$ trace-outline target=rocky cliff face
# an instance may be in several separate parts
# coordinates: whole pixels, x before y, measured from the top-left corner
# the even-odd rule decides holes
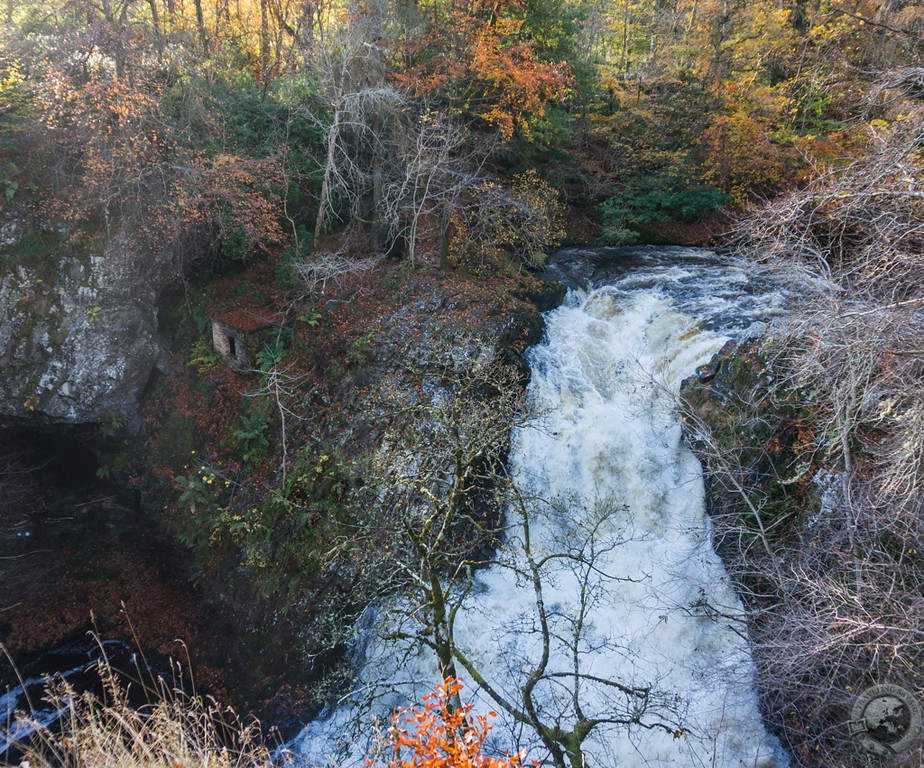
[[[867,766],[871,759],[856,736],[869,732],[850,727],[871,686],[898,684],[919,700],[924,692],[919,672],[924,656],[918,637],[924,622],[921,600],[924,562],[920,556],[921,522],[919,498],[910,499],[908,506],[884,503],[876,472],[882,472],[882,450],[891,436],[885,418],[854,422],[848,451],[828,448],[836,424],[831,416],[834,406],[822,388],[793,386],[793,351],[780,346],[781,334],[723,350],[684,387],[686,437],[702,461],[707,476],[707,495],[716,544],[746,609],[746,625],[755,664],[755,681],[766,721],[792,757],[792,764],[806,768]],[[892,750],[906,732],[900,728],[886,738],[896,765],[924,765],[920,741]],[[864,394],[875,403],[878,397],[873,387]],[[832,348],[830,360],[839,358],[844,351]]]
[[[327,294],[303,296],[272,343],[282,365],[272,370],[283,389],[269,389],[269,371],[234,371],[215,355],[201,318],[247,305],[278,311],[293,304],[293,289],[272,258],[193,276],[184,294],[163,291],[172,278],[167,266],[141,256],[127,235],[106,237],[98,247],[68,246],[66,235],[36,231],[8,213],[0,221],[0,267],[0,434],[15,434],[28,444],[38,434],[46,444],[72,434],[75,452],[90,447],[98,460],[97,474],[138,495],[144,514],[190,549],[210,604],[234,624],[222,645],[227,667],[241,671],[240,690],[267,690],[293,676],[281,657],[304,650],[307,635],[329,605],[348,593],[349,578],[316,566],[312,541],[326,547],[323,526],[332,508],[345,506],[344,494],[355,463],[373,457],[396,402],[418,405],[427,397],[438,398],[439,374],[462,374],[475,363],[514,365],[525,346],[538,340],[543,323],[539,312],[559,303],[565,289],[516,271],[487,276],[383,262],[372,271],[331,286]],[[245,536],[227,526],[237,515],[267,523]],[[117,432],[119,440],[99,439]]]
[[[135,432],[139,426],[138,411],[142,393],[159,371],[166,370],[167,360],[157,338],[157,297],[169,278],[164,266],[142,258],[123,235],[108,239],[104,246],[88,249],[63,245],[52,257],[33,256],[19,261],[15,256],[20,243],[25,250],[29,230],[25,222],[9,219],[1,227],[4,249],[16,263],[0,280],[0,418],[7,422],[100,423],[110,429],[119,427]]]

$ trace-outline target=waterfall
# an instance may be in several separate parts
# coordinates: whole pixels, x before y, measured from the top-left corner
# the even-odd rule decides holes
[[[780,294],[754,280],[743,265],[694,248],[567,250],[555,261],[556,276],[572,286],[563,305],[546,315],[546,338],[526,354],[532,374],[528,397],[535,421],[513,435],[509,467],[528,506],[530,549],[541,580],[545,635],[525,554],[525,528],[517,525],[518,511],[508,511],[510,533],[495,565],[479,573],[454,626],[457,644],[499,694],[516,703],[523,680],[537,665],[546,645],[550,660],[534,693],[546,722],[572,727],[579,720],[601,720],[582,744],[588,766],[780,766],[786,758],[763,729],[752,681],[753,666],[744,636],[741,605],[712,546],[700,464],[682,442],[677,402],[681,381],[710,359],[726,341],[779,310]],[[380,639],[387,631],[369,632],[356,692],[383,680],[398,684],[377,712],[416,700],[437,678],[435,658],[412,648],[399,649]],[[480,711],[499,711],[491,741],[496,749],[527,747],[530,757],[547,757],[537,734],[507,714],[468,679],[466,693]],[[335,740],[361,711],[356,704],[342,706],[308,727],[296,745],[303,756],[316,760],[333,753]]]

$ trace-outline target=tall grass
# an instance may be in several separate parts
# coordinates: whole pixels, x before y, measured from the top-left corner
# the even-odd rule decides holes
[[[18,713],[10,725],[12,732],[28,733],[17,746],[23,757],[20,765],[32,768],[266,768],[276,764],[258,721],[244,722],[229,708],[219,706],[215,701],[188,694],[162,680],[142,685],[147,703],[137,707],[130,702],[130,684],[124,682],[105,659],[98,667],[103,693],[78,692],[66,682],[50,680],[46,687],[45,700],[62,714],[54,726],[45,726],[28,713]]]

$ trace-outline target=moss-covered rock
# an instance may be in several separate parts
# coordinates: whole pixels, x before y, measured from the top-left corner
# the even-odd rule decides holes
[[[779,387],[768,363],[767,352],[759,342],[741,345],[729,342],[711,361],[683,383],[682,396],[687,415],[685,437],[703,463],[707,481],[707,502],[712,513],[736,517],[740,527],[757,535],[770,527],[776,532],[772,542],[780,547],[787,546],[788,533],[812,509],[811,498],[817,494],[813,479],[818,470],[809,404],[800,402],[796,393]],[[727,529],[717,526],[720,553],[725,545],[721,538]],[[778,524],[786,518],[792,518],[784,527]]]

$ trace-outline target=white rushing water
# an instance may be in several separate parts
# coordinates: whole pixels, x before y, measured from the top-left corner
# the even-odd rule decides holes
[[[558,263],[561,277],[589,284],[570,291],[562,307],[546,315],[546,339],[527,353],[532,373],[529,400],[537,422],[514,435],[510,467],[523,494],[537,501],[530,506],[531,551],[540,562],[551,661],[535,692],[544,720],[571,728],[579,719],[636,720],[634,724],[601,722],[582,744],[588,766],[763,766],[785,765],[785,758],[763,729],[752,684],[753,665],[742,635],[741,606],[712,547],[699,462],[683,444],[675,400],[682,380],[711,358],[731,335],[774,313],[780,298],[772,290],[755,287],[743,266],[691,249],[568,251]],[[542,638],[534,586],[526,579],[523,534],[510,511],[511,531],[500,557],[510,567],[494,566],[479,574],[454,628],[457,643],[508,700],[519,703],[518,687],[542,658]],[[384,618],[365,649],[356,698],[381,680],[400,683],[396,693],[380,701],[375,710],[416,702],[438,676],[433,656],[379,640],[389,632]],[[345,705],[309,726],[296,744],[303,757],[318,761],[334,753],[334,743],[361,708]],[[531,758],[548,755],[532,731],[509,718],[468,680],[465,694],[481,710],[499,711],[492,737],[498,749],[527,747]],[[651,689],[647,699],[625,695],[610,682]]]
[[[52,729],[70,707],[69,697],[62,696],[56,702],[47,697],[47,688],[50,682],[65,682],[79,693],[92,692],[99,697],[103,695],[98,667],[104,658],[118,679],[137,681],[138,676],[145,669],[131,647],[119,640],[100,640],[95,637],[83,637],[66,642],[34,659],[17,671],[0,669],[6,679],[12,674],[17,683],[4,687],[0,679],[0,755],[0,765],[18,764],[16,749],[21,748],[31,735],[45,729]]]

